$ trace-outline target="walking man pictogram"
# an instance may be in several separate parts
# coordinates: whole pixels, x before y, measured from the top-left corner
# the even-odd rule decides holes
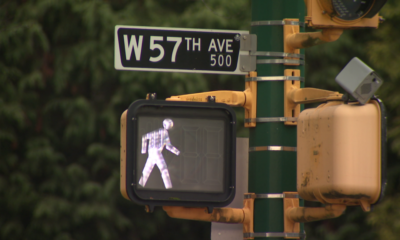
[[[142,148],[141,153],[145,154],[147,149],[148,155],[147,160],[142,172],[142,176],[139,181],[139,184],[144,187],[155,165],[159,168],[166,189],[172,188],[172,185],[168,169],[162,153],[164,146],[166,146],[166,149],[178,156],[181,152],[171,144],[169,137],[168,130],[173,127],[173,121],[170,119],[164,119],[163,124],[163,128],[147,133],[142,136]]]

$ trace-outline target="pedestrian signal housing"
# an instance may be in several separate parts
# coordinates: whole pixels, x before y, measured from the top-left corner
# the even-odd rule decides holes
[[[353,28],[370,27],[377,28],[380,20],[378,15],[378,13],[387,1],[388,0],[306,0],[307,8],[307,15],[306,20],[310,27],[319,28]]]
[[[151,210],[155,206],[173,206],[206,207],[212,208],[226,206],[233,200],[235,193],[235,157],[236,117],[232,108],[225,104],[210,102],[206,103],[152,100],[138,100],[131,104],[129,108],[121,115],[121,173],[120,186],[122,195],[127,199],[143,205],[148,205]]]
[[[360,205],[365,211],[369,211],[370,205],[376,204],[383,195],[386,184],[386,119],[383,105],[379,100],[375,99],[363,105],[358,103],[348,104],[339,101],[325,103],[316,108],[308,109],[301,112],[298,119],[297,136],[297,190],[302,198],[309,201],[318,201],[325,204]]]

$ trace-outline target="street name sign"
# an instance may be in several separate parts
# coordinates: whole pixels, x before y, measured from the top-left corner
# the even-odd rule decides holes
[[[240,51],[242,35],[250,33],[247,31],[199,29],[171,28],[152,27],[130,26],[117,25],[115,28],[115,69],[120,70],[152,71],[171,72],[200,73],[225,74],[231,74],[244,75],[249,73],[240,69],[240,56],[249,56],[249,51]]]

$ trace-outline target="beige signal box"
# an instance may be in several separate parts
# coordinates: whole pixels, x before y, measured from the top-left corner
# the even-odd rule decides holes
[[[312,109],[308,109],[301,112],[298,119],[297,136],[297,190],[302,198],[309,201],[318,201],[327,204],[361,205],[364,211],[369,211],[371,204],[377,203],[383,193],[384,187],[386,183],[384,146],[386,141],[386,127],[385,118],[382,113],[383,105],[377,100],[372,100],[365,105],[355,104],[345,104],[339,101],[326,103]]]

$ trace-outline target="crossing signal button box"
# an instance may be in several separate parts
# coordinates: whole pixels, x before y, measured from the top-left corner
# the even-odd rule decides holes
[[[376,204],[383,195],[386,182],[386,120],[383,105],[380,101],[375,99],[364,105],[356,104],[345,104],[339,101],[325,103],[316,108],[308,109],[301,112],[298,119],[297,136],[297,190],[302,198],[309,201],[318,201],[325,204],[359,205],[366,206]]]
[[[138,100],[131,104],[128,110],[123,113],[121,119],[121,192],[124,197],[139,204],[146,205],[151,207],[158,206],[218,207],[227,206],[233,199],[235,194],[235,158],[236,118],[233,109],[226,104],[151,100]]]

